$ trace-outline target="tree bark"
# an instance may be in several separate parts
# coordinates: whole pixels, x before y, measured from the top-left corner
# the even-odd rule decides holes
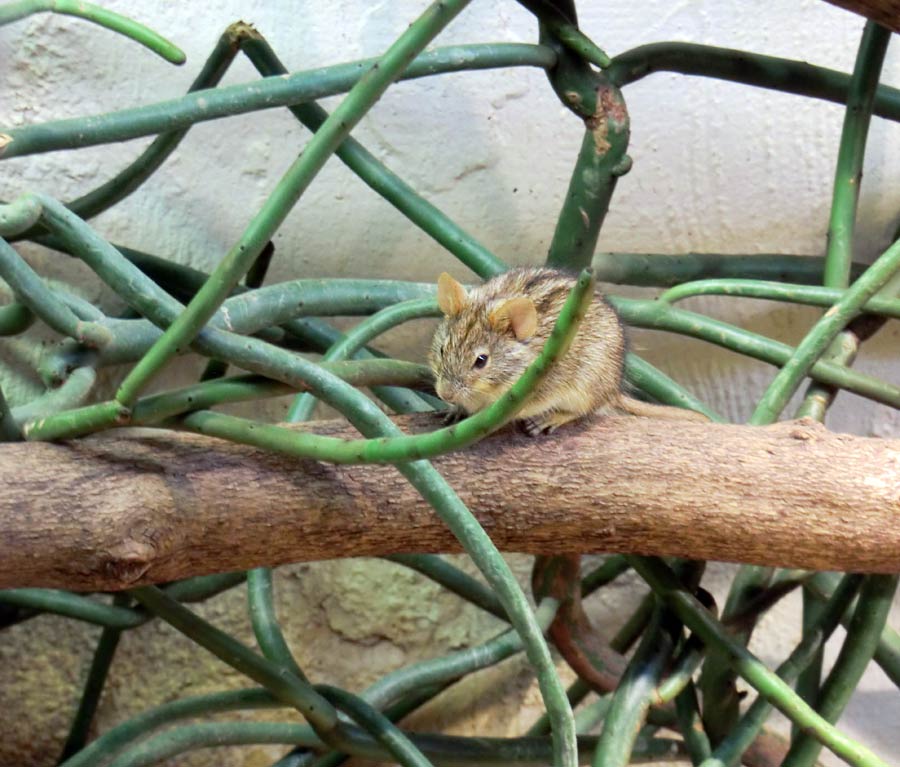
[[[812,422],[789,422],[766,428],[680,422],[625,417],[566,426],[550,436],[532,440],[508,428],[469,449],[436,459],[435,464],[479,519],[501,550],[536,553],[627,552],[829,570],[892,572],[900,568],[900,442],[832,433]],[[406,552],[452,552],[461,549],[437,516],[392,466],[339,466],[291,458],[202,436],[167,431],[134,429],[107,433],[67,443],[9,443],[0,445],[0,587],[43,586],[82,590],[110,590],[210,573],[297,561]],[[304,427],[331,436],[358,437],[344,421],[320,421]],[[398,417],[397,423],[411,432],[435,427],[433,416]]]
[[[900,32],[900,1],[896,0],[827,0],[832,4],[854,12],[877,22],[895,32]]]

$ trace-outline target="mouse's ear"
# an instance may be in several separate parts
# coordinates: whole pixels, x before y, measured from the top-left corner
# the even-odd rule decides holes
[[[445,272],[440,275],[438,280],[437,301],[442,312],[446,315],[451,317],[457,315],[464,307],[468,301],[468,297],[465,288],[447,273]]]
[[[493,329],[499,332],[512,332],[518,340],[525,340],[533,336],[537,328],[537,313],[534,304],[529,297],[516,297],[506,301],[489,313],[489,321]]]

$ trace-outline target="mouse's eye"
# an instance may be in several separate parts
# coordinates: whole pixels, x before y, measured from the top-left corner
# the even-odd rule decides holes
[[[440,357],[441,357],[445,356],[447,344],[446,341],[441,345],[439,352]]]
[[[479,354],[476,358],[473,364],[473,368],[477,369],[481,369],[485,367],[488,361],[488,355],[484,354]]]

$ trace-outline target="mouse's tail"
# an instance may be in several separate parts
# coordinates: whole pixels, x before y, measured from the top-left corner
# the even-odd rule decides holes
[[[698,422],[709,422],[707,416],[695,411],[676,407],[649,403],[622,394],[617,408],[621,411],[636,416],[655,418],[661,418],[673,420],[688,420]]]

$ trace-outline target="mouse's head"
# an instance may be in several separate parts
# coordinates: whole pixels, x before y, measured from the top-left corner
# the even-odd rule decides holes
[[[444,317],[433,338],[430,356],[438,397],[471,413],[484,409],[506,392],[536,357],[542,346],[535,336],[539,324],[534,303],[527,297],[500,298],[485,296],[478,287],[468,293],[463,286],[444,272],[439,278],[437,300]]]

